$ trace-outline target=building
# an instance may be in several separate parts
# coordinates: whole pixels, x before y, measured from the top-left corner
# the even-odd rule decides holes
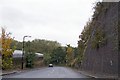
[[[22,50],[15,50],[13,54],[13,58],[22,58]],[[35,53],[36,57],[41,58],[43,57],[43,54],[41,53]],[[23,57],[24,57],[24,56],[23,55]]]
[[[13,62],[14,68],[19,68],[20,69],[21,68],[22,60],[22,50],[15,50],[13,54]],[[35,59],[34,63],[35,61],[35,66],[39,66],[37,67],[41,66],[41,64],[43,61],[43,54],[39,53],[35,53]],[[24,59],[24,64],[26,64],[26,59]],[[23,55],[23,57],[24,57],[24,56]]]

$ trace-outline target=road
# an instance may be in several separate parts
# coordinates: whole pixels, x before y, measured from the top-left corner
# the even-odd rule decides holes
[[[35,70],[27,71],[19,73],[9,75],[5,76],[2,77],[4,78],[89,78],[87,76],[83,75],[76,71],[71,69],[72,68],[62,67],[47,67],[49,68],[44,68]]]

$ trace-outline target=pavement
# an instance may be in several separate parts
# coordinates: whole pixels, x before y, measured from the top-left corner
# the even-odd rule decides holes
[[[103,74],[97,73],[93,73],[86,71],[77,71],[80,72],[82,74],[89,76],[93,78],[105,78],[114,79],[118,79],[118,76],[117,75],[109,74]]]
[[[95,74],[87,71],[76,70],[79,73],[92,78],[110,78],[110,79],[118,79],[118,76],[115,75],[109,75],[109,74]],[[31,69],[29,70],[29,69],[28,70],[22,70],[22,71],[9,71],[8,72],[7,71],[3,73],[3,72],[1,76],[11,75],[11,74],[16,74],[16,73],[24,73],[24,72],[27,72],[31,70],[31,71],[39,70],[44,68]],[[67,73],[72,73],[70,71],[67,71],[66,69],[63,68],[62,69],[58,67],[58,68],[55,68],[53,69],[52,73],[54,73],[55,71],[60,72],[61,70],[65,70]],[[59,74],[63,74],[63,72],[59,73]],[[72,75],[74,75],[73,73]],[[69,75],[68,77],[70,77]],[[43,67],[46,68],[46,67]],[[49,69],[47,71],[49,70],[50,71]],[[44,76],[44,75],[41,75]],[[56,76],[57,77],[57,75]],[[35,72],[36,73],[36,72]],[[43,74],[43,73],[42,73]],[[56,74],[56,73],[55,73]],[[57,73],[58,74],[58,73]],[[80,75],[79,75],[80,76]],[[46,76],[45,77],[46,77]],[[61,76],[62,77],[62,76]],[[78,77],[78,76],[77,77]]]
[[[0,76],[10,75],[13,74],[25,72],[35,70],[46,68],[47,67],[43,67],[39,68],[30,68],[26,69],[26,68],[22,70],[14,70],[2,71],[2,75],[1,73]]]
[[[2,72],[1,76],[13,74],[20,72],[18,71],[7,71],[3,73]]]

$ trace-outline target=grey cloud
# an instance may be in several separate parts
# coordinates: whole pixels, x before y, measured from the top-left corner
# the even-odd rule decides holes
[[[68,43],[70,43],[75,46],[77,46],[77,43],[78,37],[89,17],[91,16],[92,12],[92,4],[95,0],[56,0],[1,0],[0,3],[0,25],[6,25],[9,31],[11,31],[16,38],[17,40],[21,40],[24,35],[28,34],[33,36],[32,39],[35,38],[40,38],[51,39],[59,41],[64,45]]]

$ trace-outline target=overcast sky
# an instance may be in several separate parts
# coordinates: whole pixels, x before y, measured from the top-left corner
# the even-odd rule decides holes
[[[92,16],[93,12],[92,7],[93,9],[93,4],[97,1],[95,0],[0,0],[0,26],[2,27],[6,27],[7,32],[11,32],[12,33],[12,37],[15,37],[15,41],[16,40],[22,41],[23,36],[25,35],[29,35],[33,36],[30,38],[26,38],[26,40],[32,40],[36,38],[39,39],[44,39],[56,41],[60,42],[63,45],[70,44],[73,46],[77,46],[77,41],[79,40],[79,36],[84,27],[84,26],[91,16]]]

